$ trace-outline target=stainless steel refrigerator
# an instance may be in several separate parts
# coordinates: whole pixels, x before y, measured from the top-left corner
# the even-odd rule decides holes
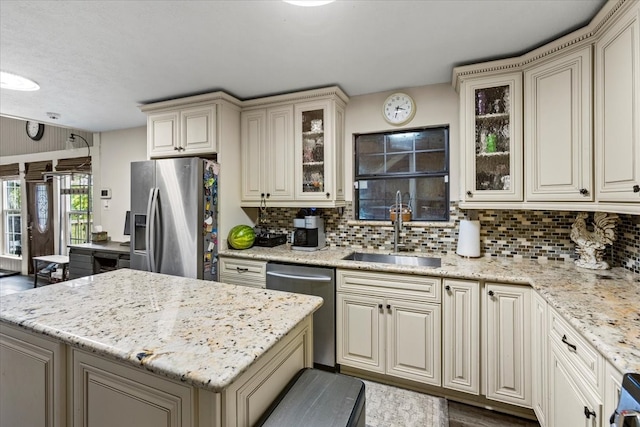
[[[131,162],[131,235],[130,248],[131,268],[141,270],[208,280],[217,280],[217,197],[219,165],[213,161],[197,158],[180,158]]]

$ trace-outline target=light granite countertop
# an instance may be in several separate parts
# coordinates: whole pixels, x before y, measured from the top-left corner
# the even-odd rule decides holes
[[[305,318],[321,306],[323,300],[318,297],[225,284],[126,269],[122,269],[4,296],[0,305],[0,321],[51,337],[78,348],[138,366],[142,365],[147,370],[209,390],[219,392],[228,386],[255,361]]]
[[[342,248],[330,248],[313,252],[292,251],[286,244],[274,248],[254,247],[247,250],[221,250],[220,255],[252,259],[329,266],[344,268],[404,273],[503,282],[530,285],[602,354],[609,361],[622,372],[640,372],[640,276],[622,268],[615,268],[608,270],[589,270],[576,267],[573,262],[522,260],[510,258],[483,257],[473,259],[450,255],[422,253],[406,253],[408,255],[441,257],[441,268],[395,265],[341,260],[356,249]],[[357,252],[382,252],[357,249]]]

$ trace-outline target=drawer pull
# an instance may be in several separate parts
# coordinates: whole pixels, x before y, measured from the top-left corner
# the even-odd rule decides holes
[[[563,335],[562,340],[563,343],[565,344],[575,352],[577,351],[577,349],[576,345],[570,343],[567,338],[566,335]],[[585,409],[586,411],[586,406]]]
[[[236,267],[237,272],[240,273],[248,272],[250,270],[247,268]]]
[[[588,407],[584,406],[584,414],[587,419],[590,419],[592,415],[594,419],[596,418],[596,414],[595,411],[590,411]]]

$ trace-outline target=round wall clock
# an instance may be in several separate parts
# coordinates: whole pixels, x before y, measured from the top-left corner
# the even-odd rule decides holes
[[[32,140],[37,141],[41,139],[44,133],[44,124],[33,121],[26,121],[26,133]]]
[[[385,119],[388,123],[395,125],[401,125],[410,122],[415,114],[416,108],[415,103],[411,96],[404,93],[393,93],[384,101],[382,112]]]

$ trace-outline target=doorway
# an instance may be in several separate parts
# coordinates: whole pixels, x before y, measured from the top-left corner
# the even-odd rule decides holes
[[[53,186],[51,181],[47,182],[27,182],[27,227],[29,243],[28,258],[28,274],[34,274],[33,267],[33,257],[47,255],[54,255],[54,244],[53,209]]]

